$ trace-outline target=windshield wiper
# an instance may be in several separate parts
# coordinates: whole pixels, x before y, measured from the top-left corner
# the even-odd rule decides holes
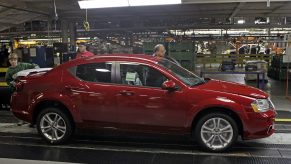
[[[201,81],[193,85],[191,85],[191,87],[201,85],[205,83],[206,83],[212,79],[208,78],[202,78]]]

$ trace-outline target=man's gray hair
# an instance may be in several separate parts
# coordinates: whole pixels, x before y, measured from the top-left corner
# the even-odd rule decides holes
[[[157,44],[154,48],[154,52],[155,52],[159,51],[160,47],[164,47],[164,45],[162,44]]]

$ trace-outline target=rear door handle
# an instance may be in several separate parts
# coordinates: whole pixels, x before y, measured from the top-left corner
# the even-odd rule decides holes
[[[134,92],[133,91],[123,90],[119,92],[121,95],[130,96],[134,95]]]
[[[73,90],[83,90],[85,88],[71,86],[65,86],[66,89]]]

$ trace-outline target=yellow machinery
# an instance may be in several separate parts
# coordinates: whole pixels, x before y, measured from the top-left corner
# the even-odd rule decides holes
[[[7,71],[8,68],[0,68],[0,87],[7,87],[8,86],[5,80],[5,75]]]
[[[5,75],[7,71],[7,68],[1,68],[0,66],[0,98],[1,96],[0,103],[0,109],[4,109],[9,110],[10,106],[9,107],[10,102],[9,104],[10,98],[10,91],[7,84],[5,80]]]

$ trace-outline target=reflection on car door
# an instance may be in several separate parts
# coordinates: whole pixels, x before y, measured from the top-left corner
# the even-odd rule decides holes
[[[162,131],[175,130],[179,129],[183,127],[185,123],[186,117],[187,104],[183,103],[185,99],[182,91],[171,92],[161,89],[161,86],[164,81],[168,80],[161,72],[152,67],[137,63],[122,63],[121,61],[120,65],[117,64],[117,73],[120,85],[116,86],[117,88],[116,99],[117,97],[117,109],[118,121],[127,128],[139,128],[142,126],[144,131],[145,129],[152,130],[153,127],[157,128],[156,130]]]

